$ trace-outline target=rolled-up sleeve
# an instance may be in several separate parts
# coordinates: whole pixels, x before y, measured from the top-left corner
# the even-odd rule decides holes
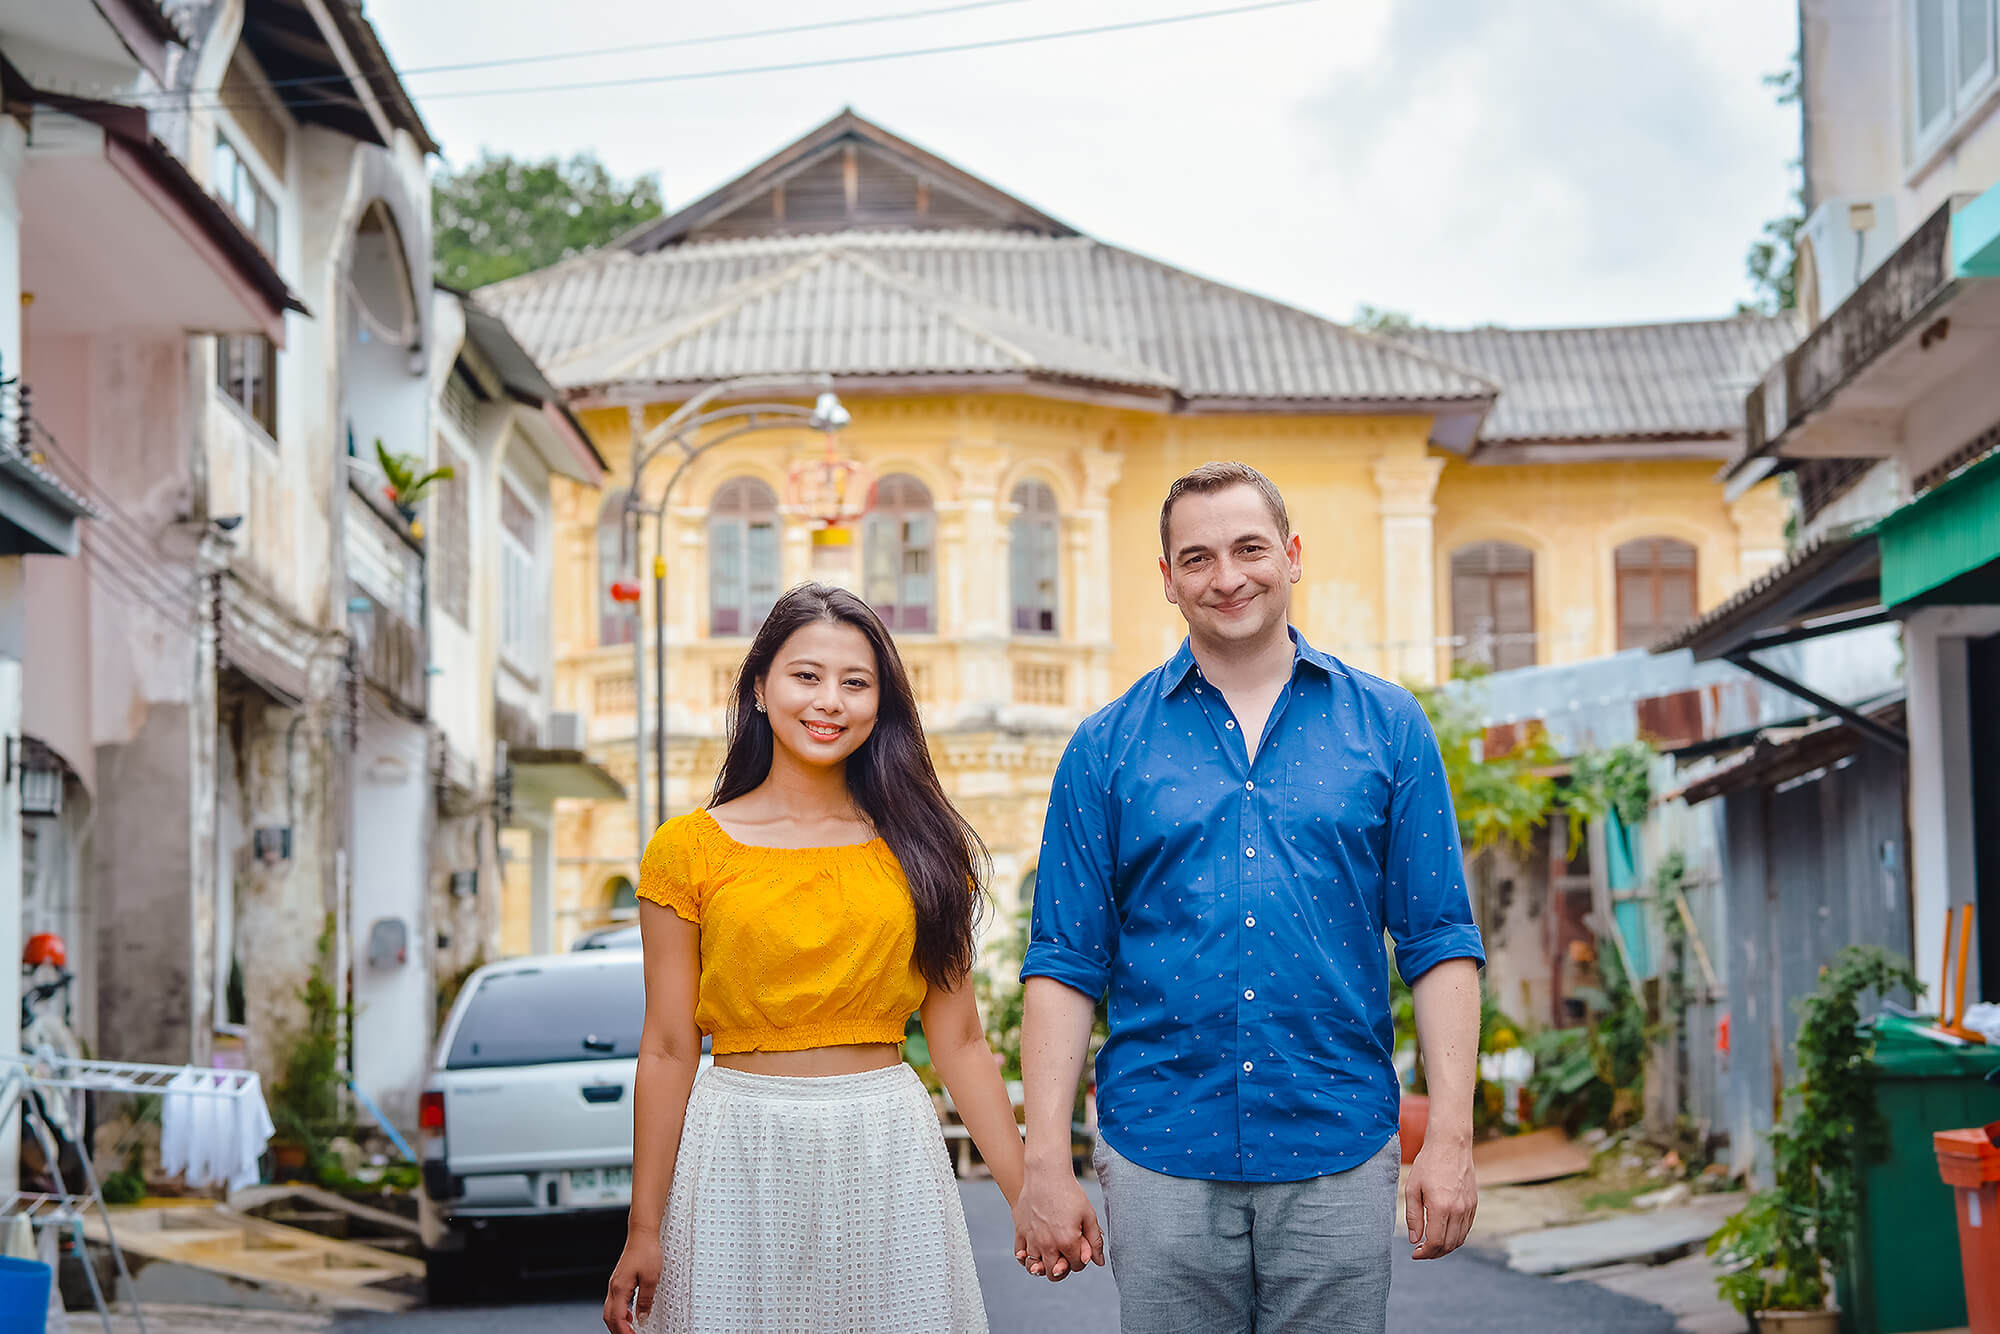
[[[1114,855],[1106,813],[1110,794],[1083,731],[1079,729],[1066,750],[1054,778],[1037,869],[1029,945],[1021,973],[1023,981],[1032,976],[1050,977],[1096,1000],[1105,992],[1118,934],[1114,892]]]
[[[1396,970],[1411,984],[1436,965],[1452,958],[1470,958],[1483,965],[1485,958],[1480,932],[1472,916],[1457,822],[1439,746],[1427,717],[1413,698],[1407,704],[1397,744],[1394,787],[1390,801],[1384,887],[1386,926],[1395,945]]]

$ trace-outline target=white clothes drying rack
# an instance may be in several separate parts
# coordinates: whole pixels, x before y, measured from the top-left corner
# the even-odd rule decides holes
[[[0,1058],[0,1124],[14,1115],[17,1103],[25,1110],[28,1127],[36,1137],[57,1190],[47,1193],[15,1191],[3,1213],[26,1216],[33,1227],[72,1228],[85,1261],[83,1268],[96,1310],[107,1334],[112,1334],[109,1305],[89,1259],[82,1225],[91,1208],[97,1209],[113,1264],[129,1295],[139,1334],[147,1334],[144,1316],[92,1162],[92,1145],[76,1144],[84,1180],[79,1191],[61,1178],[59,1150],[43,1115],[41,1101],[30,1093],[66,1095],[72,1091],[234,1098],[241,1096],[256,1077],[250,1071],[75,1059],[45,1055]],[[189,1074],[200,1078],[182,1081]]]

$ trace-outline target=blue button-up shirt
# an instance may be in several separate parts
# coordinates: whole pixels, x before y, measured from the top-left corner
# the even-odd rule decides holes
[[[1169,1175],[1232,1181],[1287,1181],[1337,1173],[1373,1157],[1397,1128],[1399,1099],[1384,931],[1394,940],[1397,969],[1410,981],[1448,958],[1485,959],[1469,903],[1456,824],[1439,750],[1427,717],[1409,692],[1315,650],[1293,631],[1294,667],[1251,757],[1222,692],[1205,682],[1188,646],[1078,728],[1055,775],[1037,875],[1031,937],[1021,976],[1049,976],[1095,999],[1109,990],[1110,1035],[1096,1061],[1100,1134],[1128,1160]]]

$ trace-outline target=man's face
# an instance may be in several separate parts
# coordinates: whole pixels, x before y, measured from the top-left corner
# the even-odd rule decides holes
[[[1167,599],[1180,608],[1194,639],[1217,644],[1246,644],[1283,631],[1288,614],[1290,587],[1302,577],[1301,544],[1297,534],[1281,541],[1276,521],[1262,497],[1249,486],[1232,486],[1213,493],[1186,495],[1175,504],[1170,517],[1167,554],[1160,561]]]

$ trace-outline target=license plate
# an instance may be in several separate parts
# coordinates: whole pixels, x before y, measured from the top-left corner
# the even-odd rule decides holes
[[[567,1172],[569,1202],[573,1205],[618,1204],[629,1203],[633,1173],[630,1167],[612,1167],[597,1169],[573,1169]]]

